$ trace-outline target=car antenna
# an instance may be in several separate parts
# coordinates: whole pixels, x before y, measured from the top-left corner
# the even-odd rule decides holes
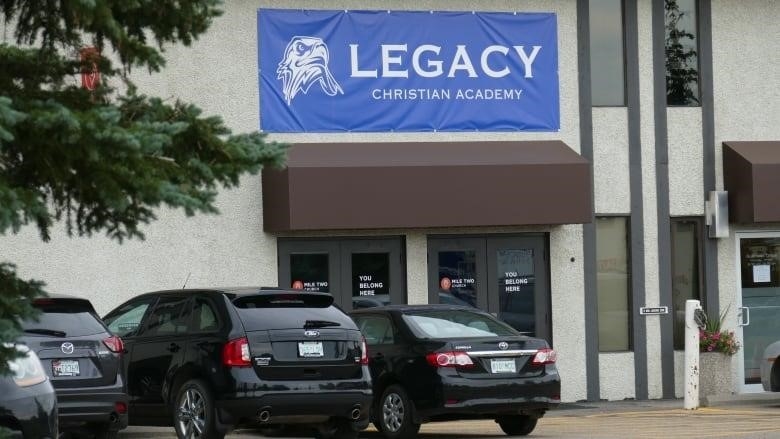
[[[192,272],[189,272],[186,278],[182,287],[183,290],[185,288],[188,281],[190,277],[191,273]]]

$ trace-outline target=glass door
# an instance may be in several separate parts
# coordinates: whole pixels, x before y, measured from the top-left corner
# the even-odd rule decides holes
[[[543,338],[551,342],[550,296],[545,235],[508,236],[491,235],[480,237],[429,237],[428,244],[429,303],[444,303],[473,306],[492,313],[519,331],[529,335]]]
[[[478,307],[484,310],[488,310],[486,276],[486,251],[484,238],[451,238],[438,237],[429,239],[428,244],[429,274],[429,303],[440,303]]]
[[[742,392],[761,391],[760,365],[763,360],[763,350],[770,344],[780,339],[780,257],[780,233],[743,233],[738,235],[739,259],[739,280],[740,284],[739,323],[741,327],[741,352],[743,383]]]
[[[403,274],[404,261],[401,241],[397,239],[367,239],[346,241],[341,244],[342,272],[341,279],[350,279],[344,289],[350,297],[343,297],[342,304],[343,309],[353,309],[394,304],[405,304],[405,280]]]
[[[488,310],[493,313],[519,331],[531,336],[543,338],[551,342],[548,289],[546,256],[543,236],[524,238],[489,238],[487,242],[488,271],[491,280],[488,286]]]

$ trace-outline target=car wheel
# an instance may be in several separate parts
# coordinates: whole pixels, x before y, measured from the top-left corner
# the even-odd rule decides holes
[[[379,429],[388,439],[404,439],[416,437],[420,424],[414,422],[414,416],[412,404],[407,395],[406,391],[400,385],[390,385],[383,393],[380,404],[378,416],[378,421],[380,425]]]
[[[174,428],[179,439],[223,439],[225,434],[218,431],[216,427],[216,413],[212,395],[206,383],[201,380],[191,380],[184,383],[178,390],[174,408]]]
[[[499,418],[496,421],[500,427],[507,435],[514,436],[524,436],[530,434],[535,429],[538,419],[523,415],[517,415],[513,416],[507,416]]]

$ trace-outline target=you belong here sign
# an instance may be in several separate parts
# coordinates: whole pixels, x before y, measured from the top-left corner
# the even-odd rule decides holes
[[[560,129],[557,41],[557,21],[554,13],[345,11],[258,9],[258,48],[261,130],[269,132],[309,132],[466,131],[556,131]]]

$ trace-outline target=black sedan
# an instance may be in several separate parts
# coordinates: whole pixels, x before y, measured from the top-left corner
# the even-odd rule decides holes
[[[58,438],[57,400],[55,392],[36,354],[24,346],[17,346],[22,356],[9,363],[10,375],[0,375],[0,437],[25,438]]]
[[[487,313],[468,307],[445,305],[398,305],[357,310],[350,313],[365,337],[370,353],[369,365],[373,381],[374,397],[371,414],[373,424],[389,439],[415,437],[421,423],[462,419],[495,419],[505,433],[512,435],[528,435],[535,427],[538,419],[560,403],[560,379],[555,365],[556,355],[544,340],[525,336]]]

